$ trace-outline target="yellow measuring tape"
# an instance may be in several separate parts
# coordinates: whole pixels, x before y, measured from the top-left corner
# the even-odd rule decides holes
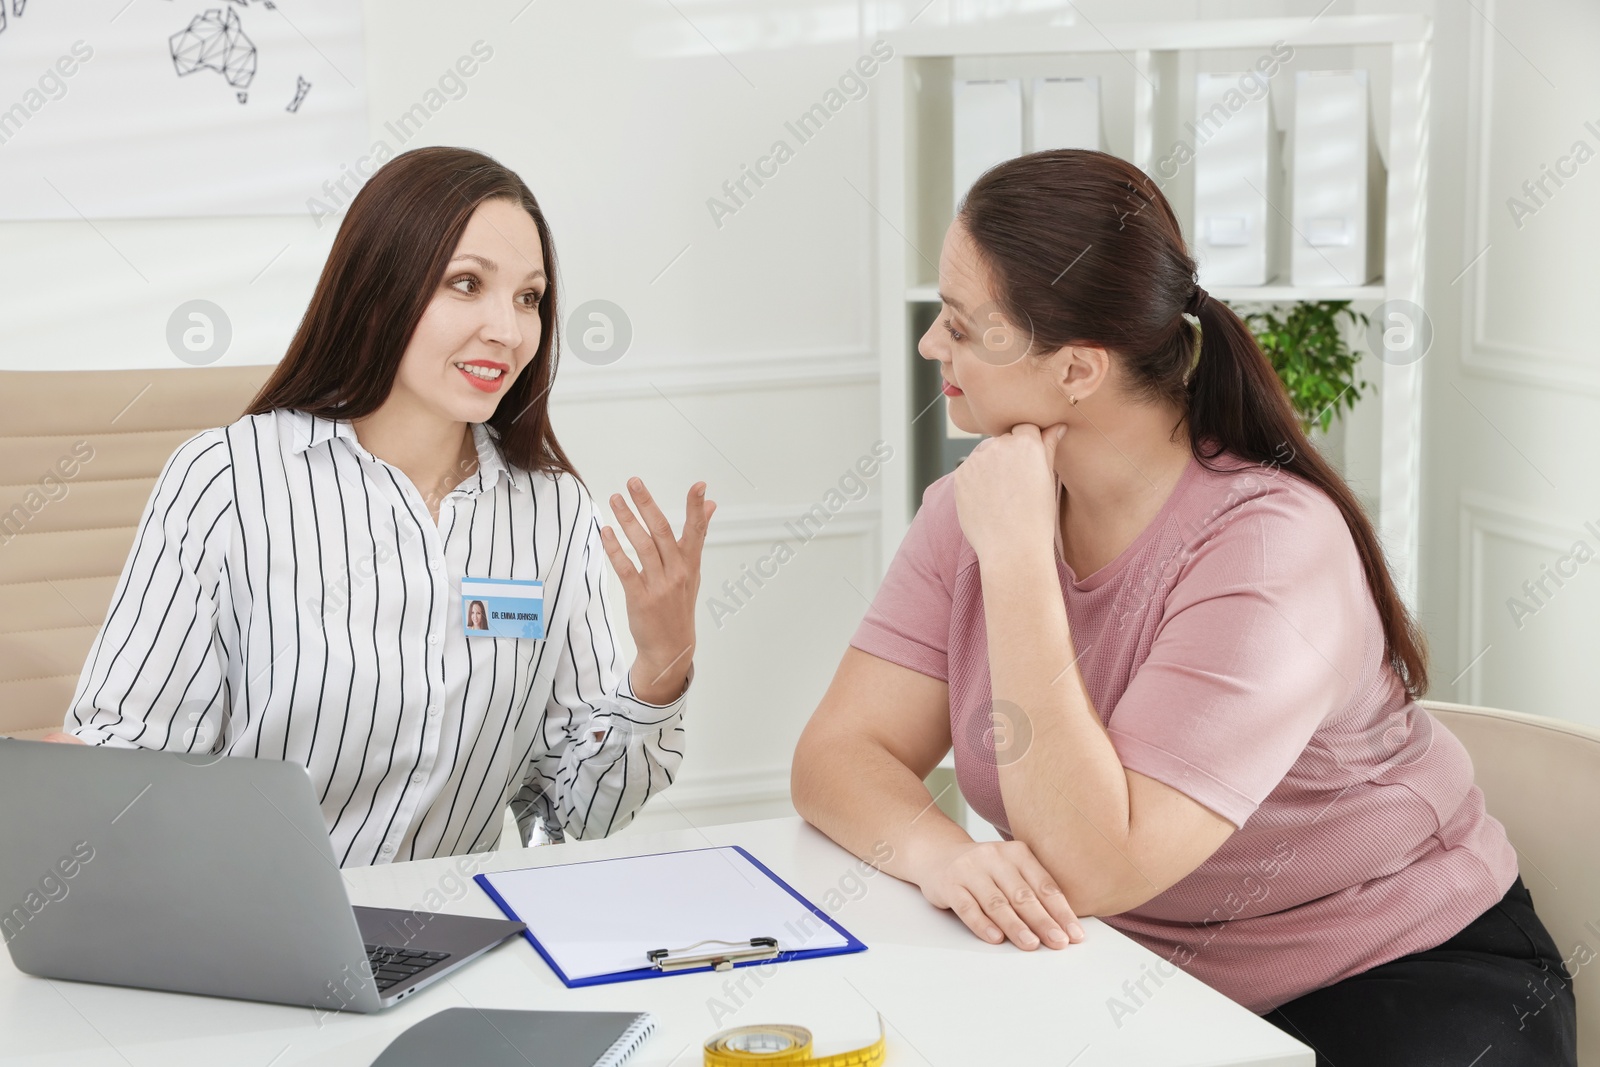
[[[813,1035],[806,1027],[781,1024],[742,1026],[719,1032],[707,1040],[704,1049],[704,1067],[737,1067],[749,1064],[778,1065],[806,1065],[810,1067],[878,1067],[885,1061],[886,1040],[880,1016],[880,1036],[873,1044],[855,1050],[819,1057],[812,1055]]]

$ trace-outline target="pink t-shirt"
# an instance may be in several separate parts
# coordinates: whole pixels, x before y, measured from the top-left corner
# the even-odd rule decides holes
[[[1258,1014],[1335,981],[1447,940],[1501,897],[1517,875],[1517,859],[1500,823],[1488,815],[1465,748],[1407,694],[1384,656],[1381,624],[1347,526],[1331,498],[1291,473],[1225,456],[1188,466],[1156,518],[1115,560],[1080,580],[1057,554],[1058,576],[1085,687],[1124,766],[1175,788],[1233,823],[1239,829],[1197,869],[1143,906],[1103,920]],[[957,782],[972,808],[1009,838],[996,763],[985,618],[977,557],[960,530],[951,475],[931,486],[852,644],[867,653],[948,682]]]

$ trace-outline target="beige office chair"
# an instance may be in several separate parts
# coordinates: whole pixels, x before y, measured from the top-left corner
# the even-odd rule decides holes
[[[0,735],[39,737],[60,727],[88,650],[108,610],[112,592],[129,553],[138,520],[160,470],[178,444],[201,429],[235,422],[273,368],[266,366],[117,371],[0,372]]]
[[[1591,1067],[1600,1064],[1600,731],[1566,721],[1490,708],[1425,701],[1421,704],[1462,741],[1470,753],[1489,813],[1503,824],[1519,857],[1522,877],[1533,898],[1538,913],[1563,955],[1577,970],[1574,980],[1579,1026],[1579,1063]],[[1589,953],[1573,953],[1581,943]],[[1576,965],[1593,955],[1586,967]]]

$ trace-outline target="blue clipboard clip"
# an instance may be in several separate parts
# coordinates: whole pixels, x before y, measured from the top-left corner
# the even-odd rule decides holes
[[[709,966],[715,971],[728,971],[733,969],[735,963],[752,962],[776,958],[780,954],[777,939],[772,937],[758,937],[740,942],[714,940],[704,940],[680,949],[658,949],[649,951],[645,954],[654,970],[668,972],[691,968]],[[682,955],[709,944],[728,946],[726,950],[687,955]]]

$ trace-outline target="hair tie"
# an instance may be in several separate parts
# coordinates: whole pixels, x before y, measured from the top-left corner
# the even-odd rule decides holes
[[[1209,295],[1204,288],[1196,284],[1183,311],[1197,316],[1209,300]]]
[[[1187,322],[1192,330],[1194,339],[1191,358],[1183,375],[1182,381],[1184,386],[1188,386],[1199,364],[1202,350],[1203,328],[1197,316],[1189,312],[1185,312]]]

